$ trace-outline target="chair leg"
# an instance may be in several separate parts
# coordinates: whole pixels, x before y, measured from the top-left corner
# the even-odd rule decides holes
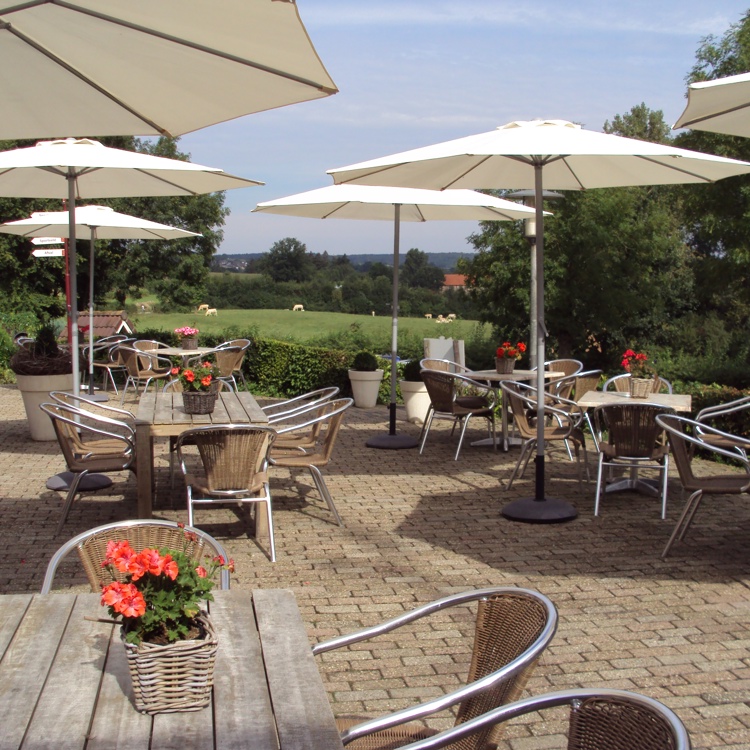
[[[471,414],[468,414],[463,421],[458,444],[454,457],[454,461],[457,461],[460,451],[466,430],[468,426],[471,416]]]
[[[56,530],[55,535],[58,535],[61,531],[66,521],[71,507],[78,492],[78,488],[82,478],[88,474],[88,470],[83,471],[75,474],[71,483],[63,508],[61,517]]]
[[[192,497],[192,487],[188,484],[186,488],[187,499],[188,521],[188,526],[194,526],[194,511]]]
[[[604,456],[603,452],[599,452],[597,478],[594,511],[594,516],[598,516],[603,476]]]
[[[523,444],[521,453],[512,473],[507,485],[506,490],[510,490],[515,479],[519,474],[519,468],[523,465],[523,469],[521,472],[520,476],[522,476],[536,441],[534,439],[530,439]]]
[[[269,535],[269,546],[270,554],[269,558],[271,562],[276,562],[274,531],[270,490],[268,483],[264,484],[264,490],[266,498],[262,503],[265,509],[267,524]],[[256,502],[256,508],[260,504]]]
[[[669,456],[665,455],[663,460],[662,479],[662,498],[661,519],[665,521],[666,517],[667,496],[668,490],[668,476]]]
[[[422,455],[426,441],[432,422],[434,415],[434,410],[431,405],[428,409],[428,414],[422,428],[422,434],[419,453]]]
[[[703,490],[696,490],[688,499],[677,523],[661,555],[662,559],[666,558],[674,542],[679,537],[682,541],[702,498]],[[689,515],[689,520],[685,522]]]
[[[311,465],[307,468],[309,468],[311,475],[320,495],[325,501],[337,522],[339,526],[344,526],[326,484],[323,476],[318,467]]]

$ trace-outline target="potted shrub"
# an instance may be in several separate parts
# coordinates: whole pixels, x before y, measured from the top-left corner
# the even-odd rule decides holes
[[[360,351],[354,358],[351,368],[348,372],[351,383],[354,401],[354,406],[362,408],[371,408],[376,405],[380,385],[385,370],[378,368],[377,358],[372,353],[365,351]]]
[[[9,365],[14,374],[23,399],[32,439],[39,441],[52,441],[57,438],[51,420],[38,406],[48,400],[50,391],[61,390],[73,390],[72,358],[70,353],[58,347],[55,330],[51,323],[45,323],[40,328],[34,340],[21,345],[11,358]]]
[[[413,359],[406,362],[403,368],[403,379],[399,381],[399,384],[405,407],[407,421],[420,425],[424,423],[430,403],[430,399],[427,390],[420,373],[421,367],[419,359]]]

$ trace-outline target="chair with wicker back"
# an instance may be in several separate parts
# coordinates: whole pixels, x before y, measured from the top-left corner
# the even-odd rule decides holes
[[[344,526],[321,471],[330,462],[335,444],[345,412],[354,403],[352,398],[343,398],[317,404],[308,408],[306,412],[297,416],[304,421],[287,424],[278,421],[273,425],[278,435],[270,455],[271,466],[292,469],[306,468],[310,473],[317,490],[340,526]]]
[[[750,450],[750,440],[729,434],[694,420],[672,414],[665,414],[656,416],[656,421],[660,427],[666,431],[683,490],[690,493],[680,517],[662,553],[662,558],[666,558],[675,540],[682,541],[693,520],[704,495],[713,494],[744,494],[750,492],[750,461],[741,452]],[[727,472],[698,475],[694,473],[692,464],[695,448],[703,449],[713,455],[722,457],[741,464],[745,473],[733,473]],[[728,448],[722,447],[722,443],[733,446]]]
[[[111,336],[104,337],[97,340],[92,345],[84,347],[82,351],[83,358],[87,373],[89,369],[89,365],[93,365],[94,376],[98,370],[102,375],[102,390],[107,391],[110,381],[116,394],[120,394],[114,376],[115,372],[124,372],[125,368],[116,351],[118,345],[125,345],[132,344],[135,340],[123,334],[116,334]]]
[[[96,414],[55,401],[41,404],[40,408],[50,417],[68,469],[73,475],[56,533],[61,531],[76,496],[86,490],[80,489],[81,482],[88,474],[128,471],[136,472],[135,431],[125,422]]]
[[[603,391],[614,390],[621,392],[629,392],[629,379],[632,377],[630,373],[622,373],[605,380],[602,389]],[[652,392],[655,393],[665,392],[671,394],[673,390],[671,383],[664,378],[655,375],[654,379]]]
[[[313,406],[323,402],[328,401],[338,395],[340,389],[335,386],[321,388],[284,400],[267,404],[261,407],[264,412],[269,418],[270,422],[290,416],[299,411],[306,411],[309,406]]]
[[[572,443],[574,448],[579,484],[582,489],[581,450],[588,477],[588,464],[584,433],[580,426],[585,414],[575,402],[548,394],[543,405],[545,419],[544,436],[545,446],[562,441],[567,448]],[[529,460],[537,443],[537,428],[535,422],[537,403],[537,390],[533,387],[516,381],[506,381],[500,385],[507,397],[515,428],[523,441],[520,455],[506,487],[509,491],[516,477],[523,477]]]
[[[155,350],[143,350],[134,347],[118,345],[116,350],[120,357],[127,371],[127,378],[121,396],[121,404],[124,403],[128,388],[132,383],[137,395],[139,386],[143,384],[143,393],[145,394],[151,382],[167,378],[171,375],[172,363],[169,359],[158,355]],[[138,344],[144,342],[134,342]]]
[[[251,341],[248,339],[234,339],[223,343],[217,348],[221,349],[227,347],[239,347],[243,354],[237,359],[233,368],[232,374],[239,377],[243,383],[243,387],[247,388],[247,383],[242,369],[242,365],[247,351],[251,345]]]
[[[49,562],[42,587],[41,594],[50,593],[57,569],[67,555],[73,550],[77,551],[93,592],[101,591],[102,583],[109,581],[109,574],[103,578],[103,562],[106,556],[108,541],[127,540],[134,551],[139,552],[145,549],[157,549],[166,548],[183,550],[198,563],[206,556],[221,556],[228,562],[229,558],[222,545],[214,538],[201,530],[170,521],[152,519],[144,520],[135,519],[111,523],[88,530],[71,539],[58,549]],[[229,571],[222,568],[220,582],[221,589],[229,589],[230,583]],[[124,580],[125,574],[114,571],[118,580]]]
[[[470,374],[472,371],[467,367],[457,362],[447,359],[425,358],[420,361],[420,368],[425,369],[438,370],[462,374]]]
[[[456,706],[456,727],[498,706],[518,699],[536,663],[556,632],[558,614],[550,599],[535,591],[511,587],[497,587],[460,593],[424,605],[373,627],[316,644],[312,650],[317,655],[362,642],[449,608],[478,602],[473,650],[466,684],[451,692],[423,703],[379,718],[367,720],[361,717],[336,717],[344,745],[355,750],[390,750],[438,733],[419,721],[451,707]],[[477,748],[486,746],[478,743]]]
[[[745,445],[745,438],[736,439],[736,435],[732,434],[735,426],[742,430],[743,412],[750,409],[750,396],[745,396],[728,402],[707,407],[699,411],[695,418],[698,425],[695,429],[696,435],[700,435],[705,442],[724,449],[737,451],[742,457],[748,457]],[[703,429],[703,425],[709,425],[722,431],[727,437]],[[740,415],[736,422],[734,415]],[[714,422],[718,421],[718,425]]]
[[[635,692],[603,688],[575,688],[536,696],[506,704],[428,739],[403,746],[402,750],[436,750],[449,747],[455,750],[489,750],[492,746],[486,740],[488,733],[498,730],[503,722],[535,712],[566,705],[570,706],[566,750],[691,750],[690,737],[682,721],[673,711],[659,701]]]
[[[430,398],[430,402],[420,438],[420,456],[423,452],[427,438],[435,416],[446,417],[453,420],[453,430],[457,423],[461,423],[461,431],[457,448],[453,460],[458,460],[465,433],[471,417],[481,417],[487,421],[494,448],[497,446],[495,424],[495,408],[497,400],[497,393],[493,388],[458,373],[441,370],[423,369],[420,372]]]
[[[268,455],[276,435],[271,427],[230,424],[199,426],[188,430],[178,436],[176,446],[177,455],[185,481],[187,493],[188,523],[194,526],[194,505],[256,504],[264,506],[270,540],[268,557],[275,563],[275,548],[270,490],[268,476]],[[200,471],[189,470],[183,448],[187,445],[196,446],[199,454]]]

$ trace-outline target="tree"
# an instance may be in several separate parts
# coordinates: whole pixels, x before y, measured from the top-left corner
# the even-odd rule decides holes
[[[295,238],[285,238],[274,243],[270,250],[263,258],[261,266],[262,272],[269,276],[274,282],[302,282],[307,281],[312,277],[313,265],[307,253],[306,246]]]
[[[444,279],[444,272],[436,266],[430,264],[426,253],[416,248],[412,248],[408,251],[400,268],[399,280],[403,286],[415,288],[419,287],[434,290],[438,290],[442,287]]]

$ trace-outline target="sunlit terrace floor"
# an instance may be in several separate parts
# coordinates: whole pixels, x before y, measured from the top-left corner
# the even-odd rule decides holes
[[[559,631],[527,687],[530,694],[569,687],[604,686],[635,690],[662,700],[684,719],[696,748],[750,748],[750,504],[745,497],[707,498],[685,542],[678,544],[665,562],[659,556],[681,509],[681,490],[675,476],[671,479],[667,521],[660,520],[658,499],[627,493],[605,497],[600,518],[593,518],[593,482],[580,492],[573,463],[558,452],[548,462],[548,493],[574,503],[579,519],[565,524],[531,525],[506,521],[499,512],[507,501],[532,494],[532,471],[508,493],[502,488],[518,455],[465,446],[458,463],[452,460],[455,442],[446,423],[434,428],[423,457],[416,450],[382,451],[365,447],[366,438],[386,431],[386,408],[349,410],[326,478],[346,527],[336,526],[305,472],[294,478],[280,469],[272,482],[278,563],[272,565],[252,538],[250,517],[229,508],[198,512],[197,524],[221,540],[237,561],[233,587],[282,587],[294,590],[313,641],[380,621],[414,605],[469,587],[504,585],[534,588],[548,595],[559,608]],[[1,386],[0,397],[0,594],[39,590],[48,559],[63,540],[95,525],[136,516],[135,479],[123,474],[110,489],[75,503],[63,533],[54,537],[62,496],[45,488],[46,479],[64,469],[57,444],[30,440],[19,392],[12,386]],[[467,666],[472,630],[472,614],[464,610],[419,626],[413,633],[321,657],[319,663],[335,712],[375,715],[431,697],[460,683]],[[506,746],[515,750],[544,750],[563,746],[559,719],[529,716],[508,728]],[[166,442],[157,445],[155,516],[185,521],[186,511],[179,481],[170,489]],[[75,565],[62,570],[58,585],[84,588],[84,579]],[[417,436],[419,427],[399,421],[399,431]]]

